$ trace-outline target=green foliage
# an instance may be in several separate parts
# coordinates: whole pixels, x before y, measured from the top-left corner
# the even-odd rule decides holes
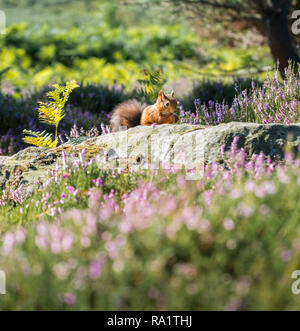
[[[2,78],[5,74],[6,73],[11,69],[8,67],[6,68],[5,68],[1,70],[0,71],[0,90],[1,88]]]
[[[153,70],[148,70],[144,69],[143,72],[143,78],[137,81],[139,82],[141,86],[140,91],[143,97],[148,101],[152,102],[156,99],[158,94],[160,90],[162,90],[165,83],[165,81],[162,70],[161,69]]]
[[[272,63],[266,47],[260,47],[228,50],[212,47],[186,28],[179,25],[161,26],[152,25],[140,27],[125,27],[121,25],[116,27],[111,27],[110,23],[103,21],[102,24],[84,24],[67,28],[60,28],[45,24],[24,24],[12,25],[8,27],[5,39],[0,39],[0,70],[9,66],[10,70],[3,75],[3,82],[12,84],[18,89],[39,88],[51,82],[63,82],[67,80],[75,79],[83,84],[102,84],[112,85],[116,83],[125,87],[127,91],[133,88],[138,80],[143,79],[140,72],[145,68],[161,68],[164,73],[164,77],[168,82],[177,80],[183,77],[197,80],[201,78],[230,77],[236,73],[247,75],[257,64],[266,66]]]

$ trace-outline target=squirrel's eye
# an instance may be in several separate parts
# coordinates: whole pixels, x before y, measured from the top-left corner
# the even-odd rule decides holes
[[[166,102],[165,105],[167,108],[169,106],[169,102]]]

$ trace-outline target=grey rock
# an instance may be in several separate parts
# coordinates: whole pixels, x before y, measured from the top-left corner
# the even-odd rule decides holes
[[[80,137],[51,150],[43,148],[31,147],[25,149],[10,157],[0,157],[0,186],[2,190],[8,185],[18,185],[23,184],[28,192],[32,192],[37,181],[45,182],[49,177],[48,170],[62,165],[62,152],[76,157],[84,149],[87,159],[95,158],[101,167],[128,167],[136,169],[148,167],[149,163],[156,168],[162,162],[178,163],[185,162],[213,162],[219,159],[222,145],[226,145],[224,149],[228,151],[235,136],[239,136],[239,148],[243,147],[249,156],[262,152],[274,158],[282,158],[284,154],[284,148],[287,143],[296,149],[300,143],[300,123],[290,125],[272,124],[267,125],[251,123],[232,122],[211,127],[200,125],[179,124],[173,125],[164,124],[153,127],[144,127],[140,126],[124,131],[103,135],[95,138]]]

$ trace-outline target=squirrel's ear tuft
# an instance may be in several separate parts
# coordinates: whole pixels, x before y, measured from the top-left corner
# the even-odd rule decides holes
[[[165,95],[164,94],[163,90],[160,90],[159,94],[158,95],[159,98],[163,99]]]
[[[174,90],[171,91],[171,96],[174,97],[175,93],[174,94]]]

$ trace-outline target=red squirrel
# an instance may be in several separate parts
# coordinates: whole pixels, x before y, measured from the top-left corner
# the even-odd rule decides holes
[[[174,97],[174,91],[167,95],[161,90],[158,95],[157,102],[153,105],[147,106],[145,109],[142,104],[136,100],[131,100],[124,102],[120,104],[114,108],[111,120],[112,133],[113,132],[119,131],[121,126],[129,128],[140,125],[144,125],[149,126],[155,123],[158,124],[174,124],[179,120],[176,114],[178,102]]]

